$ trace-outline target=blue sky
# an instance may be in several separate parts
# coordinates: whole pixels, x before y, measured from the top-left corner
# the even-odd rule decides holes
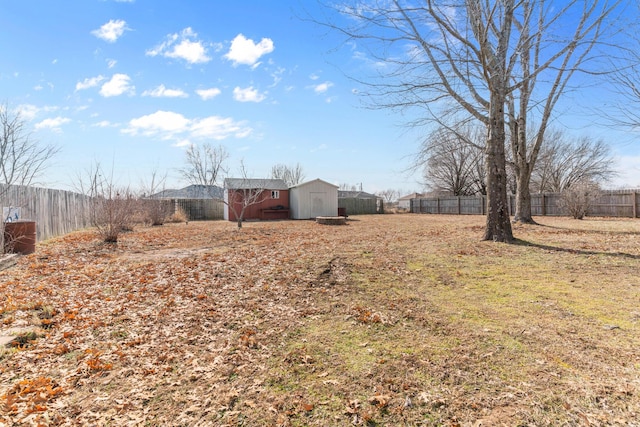
[[[52,2],[39,0],[0,0],[0,100],[21,111],[39,142],[57,144],[61,149],[40,181],[50,187],[70,189],[77,175],[97,161],[114,173],[120,183],[135,185],[148,178],[153,169],[168,173],[168,188],[186,186],[177,170],[184,165],[184,149],[190,143],[224,144],[230,154],[231,176],[242,160],[252,177],[265,177],[274,164],[302,165],[307,179],[321,178],[329,182],[359,184],[371,192],[392,188],[408,191],[420,190],[419,177],[403,173],[418,145],[418,133],[401,127],[402,118],[394,113],[363,108],[357,94],[357,85],[344,74],[356,75],[365,64],[355,46],[340,46],[341,38],[296,16],[317,13],[315,1],[283,0],[276,1],[66,0]],[[624,136],[613,148],[620,164],[621,176],[613,185],[640,186],[640,154],[633,136]],[[576,131],[592,126],[575,121]],[[603,128],[589,131],[607,136]]]

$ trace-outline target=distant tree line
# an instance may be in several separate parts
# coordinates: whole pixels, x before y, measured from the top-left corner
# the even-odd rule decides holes
[[[417,156],[414,167],[421,170],[425,185],[430,191],[458,196],[486,195],[484,155],[484,128],[466,123],[455,127],[440,127],[425,139]],[[614,160],[609,147],[604,140],[588,136],[572,137],[561,131],[553,129],[548,132],[544,143],[541,147],[536,164],[532,170],[529,185],[530,191],[536,193],[551,192],[562,193],[578,185],[596,187],[609,181],[616,175],[614,168]],[[506,162],[507,186],[510,193],[517,194],[516,166],[511,152],[507,150]]]

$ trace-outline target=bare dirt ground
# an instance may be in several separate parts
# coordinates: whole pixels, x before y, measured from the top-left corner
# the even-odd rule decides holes
[[[10,346],[0,349],[0,425],[227,426],[400,426],[557,426],[640,426],[640,220],[538,218],[541,226],[515,226],[516,245],[481,242],[484,218],[419,215],[356,216],[345,226],[325,226],[306,221],[247,223],[239,233],[230,222],[176,224],[139,229],[124,235],[117,246],[100,243],[92,231],[79,232],[38,245],[36,253],[21,258],[15,266],[0,273],[0,335],[20,334]]]

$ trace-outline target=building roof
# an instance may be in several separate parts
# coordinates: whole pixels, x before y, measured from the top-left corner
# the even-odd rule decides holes
[[[411,194],[404,196],[401,197],[397,200],[409,200],[422,197],[425,196],[421,193],[411,193]]]
[[[349,198],[372,199],[378,199],[379,197],[373,194],[361,191],[350,191],[338,190],[338,198]]]
[[[160,199],[222,199],[224,194],[224,189],[218,186],[199,185],[190,185],[181,189],[167,189],[149,196],[149,198]]]
[[[321,183],[338,188],[338,186],[325,181],[320,179],[314,179],[316,180],[307,181],[303,183],[298,184],[291,187],[291,188],[295,188],[305,186],[309,184],[315,183],[317,182]]]
[[[288,187],[282,179],[256,179],[234,178],[226,178],[224,181],[224,186],[226,189],[235,190],[257,189],[274,190],[288,190]]]

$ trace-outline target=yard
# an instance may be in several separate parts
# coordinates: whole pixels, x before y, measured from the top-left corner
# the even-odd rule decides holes
[[[516,245],[482,242],[483,216],[375,215],[352,217],[347,226],[322,226],[310,221],[254,222],[237,231],[235,224],[223,221],[176,224],[140,229],[123,235],[117,247],[100,243],[92,231],[78,232],[39,244],[36,253],[20,259],[17,265],[0,273],[0,334],[20,334],[12,346],[0,349],[0,425],[10,425],[351,426],[640,425],[640,273],[640,220],[537,218],[541,226],[515,226]]]

